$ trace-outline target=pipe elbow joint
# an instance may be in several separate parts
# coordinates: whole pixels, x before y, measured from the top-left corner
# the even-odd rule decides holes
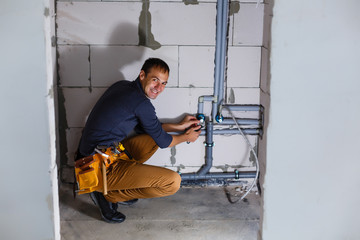
[[[198,101],[198,103],[203,103],[204,101],[204,96],[199,96]]]

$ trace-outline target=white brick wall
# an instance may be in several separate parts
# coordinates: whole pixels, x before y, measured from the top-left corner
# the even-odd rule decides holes
[[[121,44],[136,45],[138,42],[137,25],[138,17],[142,7],[141,3],[137,2],[111,3],[113,2],[57,2],[57,23],[58,27],[57,32],[58,44]]]
[[[65,100],[65,104],[67,123],[68,127],[84,127],[87,118],[96,102],[99,98],[105,91],[105,88],[63,88],[62,90]]]
[[[241,4],[239,13],[234,15],[234,26],[233,45],[244,45],[261,46],[263,42],[263,34],[264,8],[264,4],[260,4],[257,8],[255,4]]]
[[[60,82],[58,83],[62,86],[90,86],[90,73],[89,50],[89,46],[81,46],[73,45],[71,46],[58,46],[57,51],[58,49],[58,59]]]
[[[214,65],[215,47],[201,46],[179,46],[179,59],[182,59],[179,62],[179,87],[213,87],[214,83]]]
[[[91,52],[91,72],[92,86],[97,87],[107,87],[117,81],[125,79],[128,80],[132,80],[136,79],[145,60],[150,57],[157,57],[163,59],[169,65],[170,71],[169,82],[168,86],[178,86],[178,48],[175,46],[165,46],[155,50],[149,48],[136,46],[92,46],[90,50]]]
[[[149,30],[160,45],[156,47],[138,46],[139,42],[138,28],[140,14],[143,8],[143,1],[57,1],[57,27],[59,90],[65,100],[59,113],[62,117],[60,125],[66,126],[67,158],[72,159],[80,137],[82,128],[92,107],[107,87],[116,81],[124,79],[131,80],[136,78],[145,59],[149,57],[160,57],[170,65],[170,74],[169,83],[163,93],[153,102],[159,118],[165,121],[173,121],[181,119],[184,113],[196,114],[198,97],[213,94],[216,17],[216,0],[200,0],[198,4],[187,4],[179,0],[164,0],[150,1],[151,26]],[[266,73],[266,69],[259,69],[266,64],[267,49],[260,47],[268,40],[263,40],[264,3],[262,3],[256,8],[256,0],[240,1],[240,10],[230,16],[230,25],[228,59],[228,73],[226,95],[229,103],[244,104],[260,104],[260,85],[266,89],[266,82],[262,82]],[[179,145],[172,149],[161,149],[149,160],[150,164],[164,166],[184,172],[196,171],[204,162],[204,138],[202,135],[196,143]],[[239,134],[232,136],[214,136],[214,164],[213,171],[233,170],[240,167],[253,168],[248,147]],[[251,143],[257,145],[258,140],[257,136],[249,136]],[[205,113],[210,115],[210,103],[205,103]],[[246,117],[254,117],[253,113],[247,113]]]
[[[212,3],[206,3],[195,5],[186,5],[183,3],[159,3],[155,2],[150,4],[150,10],[152,14],[152,29],[157,41],[164,45],[215,45],[216,4]]]
[[[260,77],[261,50],[260,47],[229,47],[228,56],[228,72],[227,87],[250,87],[257,88],[259,87]]]

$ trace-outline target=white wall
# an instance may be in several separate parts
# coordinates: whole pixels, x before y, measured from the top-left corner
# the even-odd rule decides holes
[[[360,117],[360,24],[360,2],[356,0],[338,1],[296,1],[276,0],[274,6],[274,15],[272,24],[271,63],[271,98],[270,119],[267,138],[267,165],[264,188],[263,240],[282,239],[303,240],[322,239],[333,240],[346,239],[350,240],[360,239],[359,223],[360,219],[360,173],[360,157],[359,153],[360,133],[359,121]]]
[[[150,56],[163,58],[170,66],[170,75],[168,87],[154,102],[159,118],[174,119],[185,113],[197,113],[197,102],[199,95],[213,95],[216,18],[216,1],[199,1],[195,4],[186,4],[181,0],[171,1],[150,1],[148,10],[152,17],[148,19],[148,46],[138,46],[141,37],[138,33],[138,27],[143,25],[145,21],[141,18],[145,8],[144,1],[57,1],[57,33],[59,73],[60,111],[60,127],[66,134],[61,135],[62,161],[72,161],[87,115],[97,100],[107,87],[116,81],[124,79],[133,80],[138,76],[142,63]],[[233,1],[230,18],[229,57],[227,93],[231,103],[244,104],[260,104],[260,70],[262,58],[266,50],[267,38],[263,35],[264,10],[267,4],[261,2],[257,8],[256,1]],[[181,144],[172,149],[159,150],[148,163],[186,172],[197,171],[204,162],[204,136],[193,144]],[[214,140],[216,144],[214,148],[214,167],[212,171],[234,170],[244,167],[253,169],[254,164],[250,161],[249,149],[241,136],[216,136]],[[258,140],[257,136],[249,136],[253,145],[257,145]],[[205,107],[208,115],[210,112],[210,105]]]
[[[0,143],[1,149],[0,186],[0,239],[29,239],[33,240],[46,239],[59,239],[59,217],[57,189],[57,172],[55,162],[55,133],[52,59],[53,49],[51,49],[50,36],[51,27],[54,22],[51,18],[53,2],[41,0],[29,1],[25,0],[19,1],[6,0],[0,2],[0,78],[1,82],[0,93],[1,100],[0,105]]]

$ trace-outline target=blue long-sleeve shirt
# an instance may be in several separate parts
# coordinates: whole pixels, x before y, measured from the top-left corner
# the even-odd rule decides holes
[[[91,112],[85,126],[80,143],[79,150],[81,155],[86,156],[93,153],[95,147],[99,145],[104,146],[110,146],[116,142],[122,141],[135,127],[141,129],[152,137],[160,148],[165,148],[169,146],[173,137],[164,131],[156,115],[155,108],[145,94],[138,77],[134,82],[126,81],[119,81],[110,86],[98,101]]]

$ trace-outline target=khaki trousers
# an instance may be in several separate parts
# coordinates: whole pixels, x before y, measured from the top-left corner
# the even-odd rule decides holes
[[[171,170],[161,167],[153,166],[144,164],[156,151],[159,147],[149,135],[143,134],[121,141],[127,151],[132,155],[133,159],[131,160],[120,160],[115,162],[107,169],[108,193],[105,197],[108,201],[115,203],[116,202],[126,201],[138,198],[150,198],[161,197],[171,195],[177,192],[180,186],[181,178],[179,174]]]

